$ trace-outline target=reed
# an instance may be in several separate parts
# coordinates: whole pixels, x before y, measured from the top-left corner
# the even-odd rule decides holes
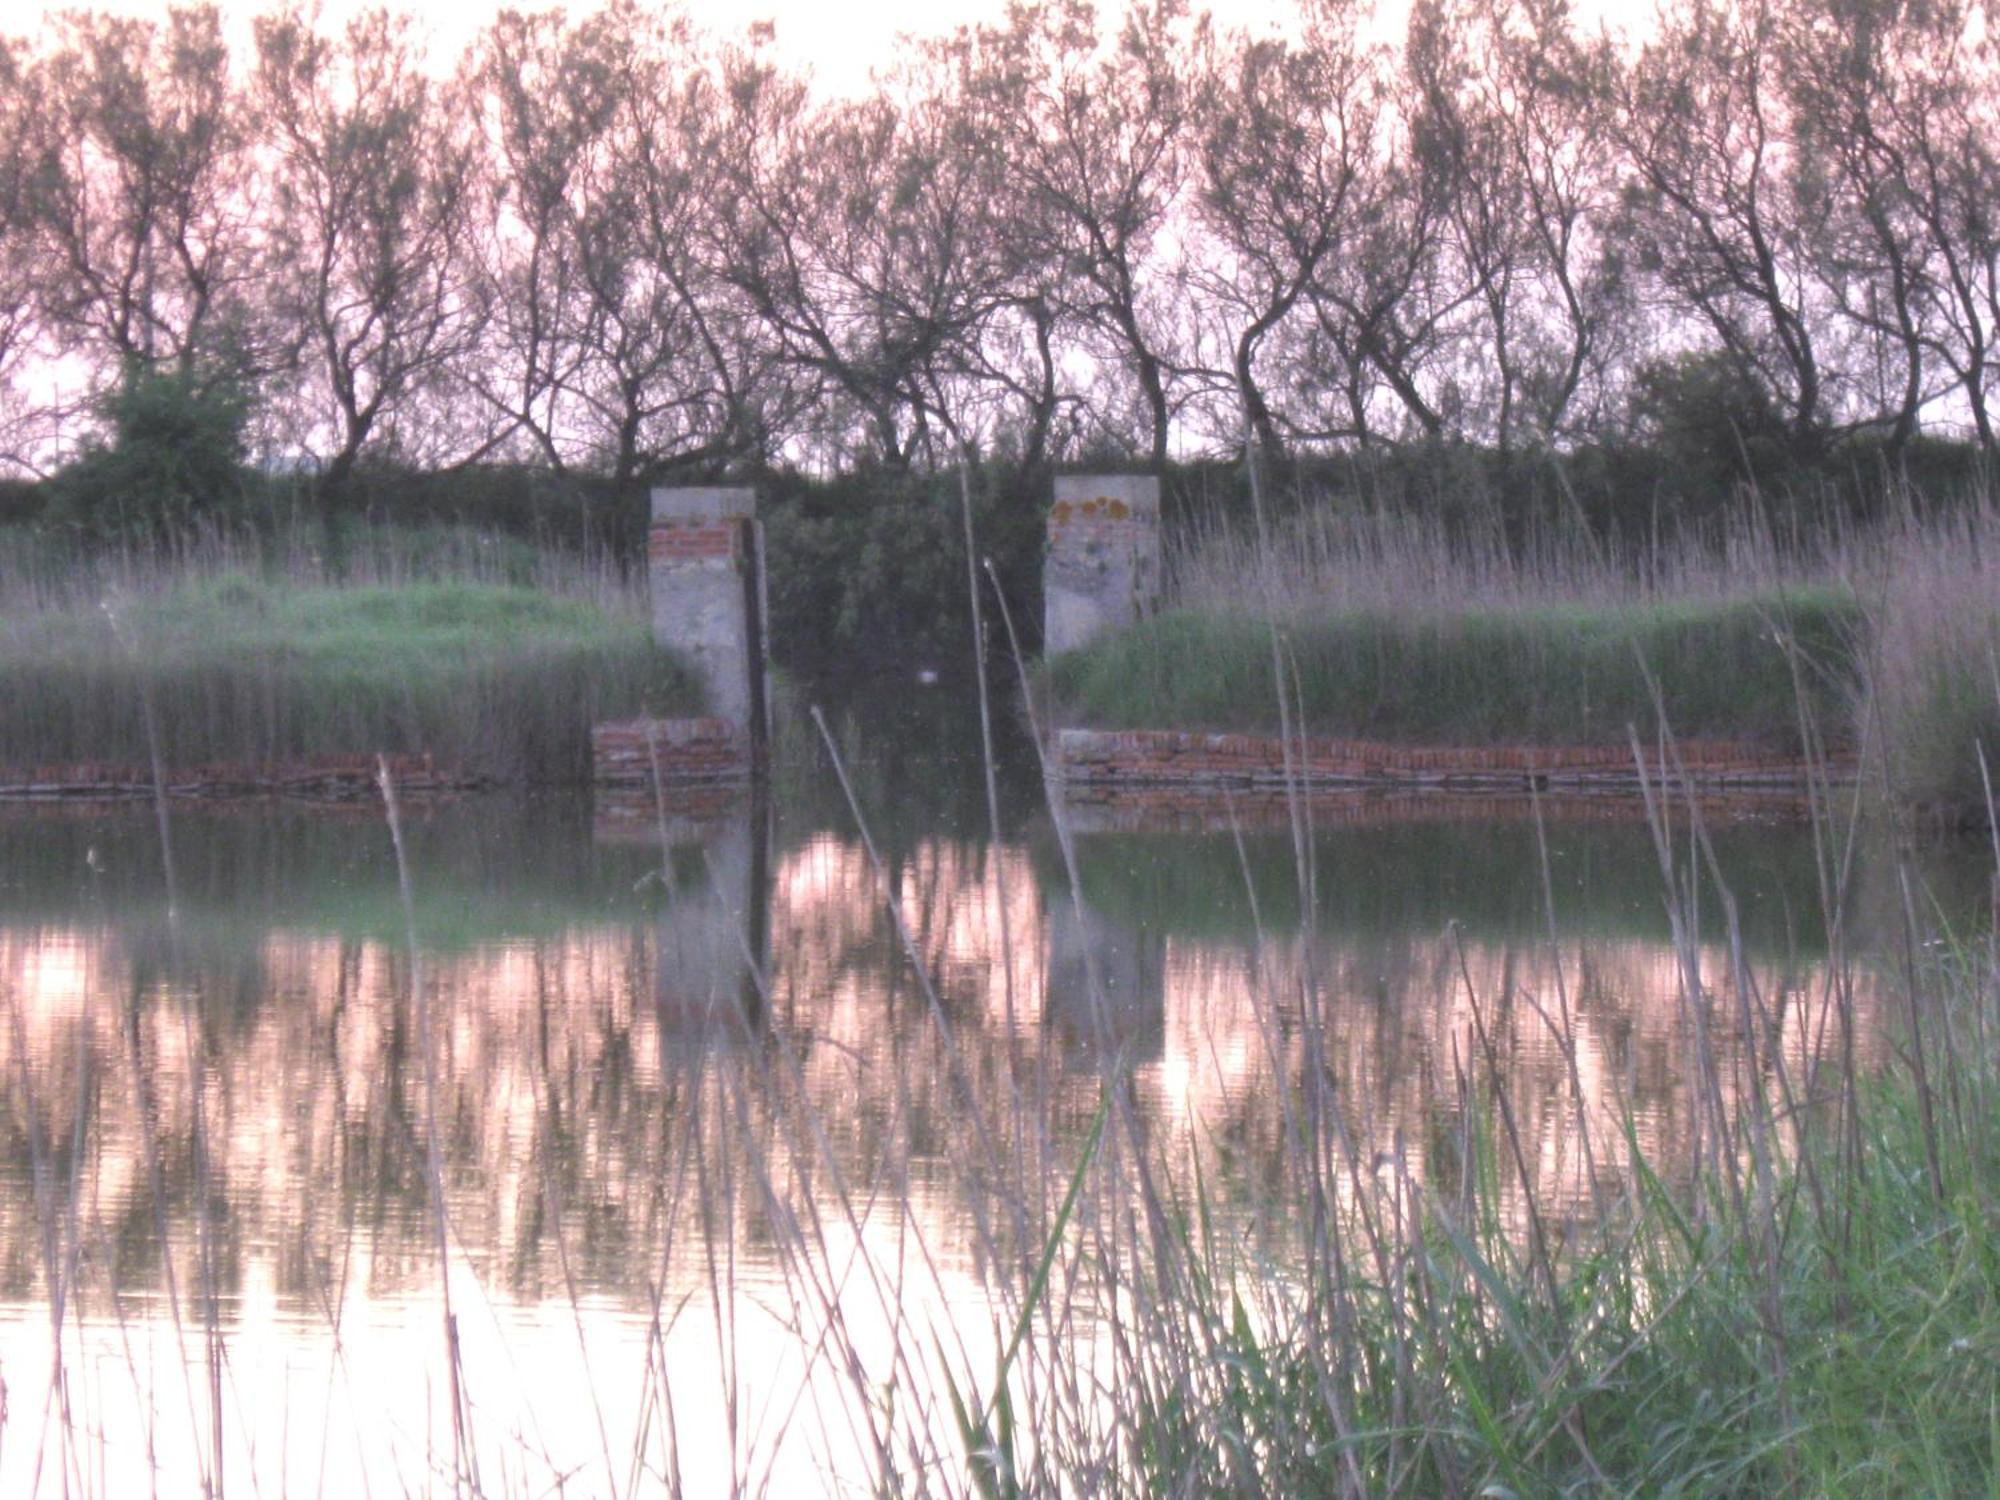
[[[1621,742],[1626,724],[1672,723],[1683,734],[1741,739],[1795,752],[1813,738],[1852,748],[1872,742],[1903,798],[1976,821],[1983,814],[1977,752],[2000,742],[2000,511],[1978,499],[1939,505],[1908,491],[1865,529],[1834,521],[1774,528],[1753,496],[1722,522],[1637,545],[1596,541],[1583,529],[1518,538],[1468,525],[1449,532],[1406,516],[1312,510],[1262,533],[1194,522],[1170,550],[1168,605],[1158,616],[1049,663],[1046,682],[1061,715],[1098,726],[1276,730],[1280,717],[1271,661],[1274,641],[1307,731],[1428,744]]]
[[[1900,528],[1887,542],[1887,565],[1869,592],[1865,711],[1899,786],[1918,802],[1976,813],[1983,810],[1985,792],[1978,769],[1980,751],[1991,761],[2000,749],[2000,521],[1989,510],[1943,517]]]
[[[1843,531],[1777,537],[1746,510],[1732,527],[1631,548],[1594,540],[1586,530],[1518,538],[1466,526],[1450,532],[1401,516],[1318,509],[1258,532],[1194,522],[1170,549],[1168,608],[1137,626],[1052,662],[1049,679],[1060,713],[1102,727],[1174,726],[1274,731],[1280,718],[1271,658],[1275,643],[1306,731],[1417,743],[1621,743],[1626,723],[1651,721],[1655,690],[1681,731],[1795,747],[1799,715],[1792,666],[1806,659],[1810,711],[1845,728],[1855,693],[1863,612],[1856,586],[1875,572],[1878,548]]]
[[[218,763],[268,767],[333,754],[429,754],[444,764],[499,781],[548,783],[588,779],[588,726],[598,718],[692,711],[699,698],[685,667],[652,643],[643,595],[604,571],[556,564],[531,581],[508,581],[518,559],[487,561],[479,539],[382,538],[355,547],[338,570],[310,553],[244,557],[220,542],[179,556],[110,556],[57,580],[30,573],[0,583],[0,764],[145,763],[151,751],[142,707],[150,702],[159,755],[172,768]]]
[[[342,1202],[336,1256],[300,1255],[301,1274],[335,1285],[345,1261],[427,1263],[452,1302],[432,1351],[443,1385],[396,1478],[409,1494],[775,1492],[817,1479],[875,1493],[1136,1495],[1994,1494],[2000,1471],[1991,1371],[2000,1359],[2000,998],[1991,932],[1946,928],[1893,860],[1902,937],[1865,958],[1853,951],[1852,809],[1821,803],[1811,833],[1822,882],[1811,985],[1768,991],[1701,804],[1673,783],[1646,789],[1664,923],[1676,962],[1688,1104],[1672,1130],[1647,1131],[1634,1093],[1615,1076],[1584,1078],[1576,1018],[1597,1001],[1557,935],[1558,890],[1544,837],[1475,873],[1544,907],[1551,986],[1483,988],[1448,922],[1432,1003],[1461,1020],[1423,1139],[1368,1137],[1368,1098],[1345,1076],[1330,992],[1351,981],[1326,930],[1342,908],[1300,837],[1285,904],[1237,840],[1256,939],[1246,963],[1254,1087],[1272,1097],[1275,1136],[1256,1176],[1223,1171],[1235,1142],[1146,1129],[1102,975],[1080,979],[1090,1069],[1053,1068],[1051,1025],[989,1039],[926,947],[923,881],[880,862],[869,828],[896,790],[853,777],[826,719],[815,719],[899,968],[879,1016],[896,1037],[880,1109],[853,1107],[859,1057],[834,1033],[790,1023],[773,956],[710,864],[708,887],[679,880],[663,815],[655,885],[674,890],[665,919],[706,899],[734,916],[740,971],[697,953],[678,970],[567,965],[539,940],[519,955],[536,975],[532,1021],[510,1042],[532,1088],[488,1114],[479,1046],[490,1018],[426,983],[425,870],[406,858],[392,808],[374,856],[401,899],[404,956],[385,1021],[342,1033],[362,1054],[325,1064],[358,1092],[297,1128],[296,1150],[336,1162],[332,1179],[400,1178],[414,1211],[372,1216]],[[233,981],[188,967],[121,1018],[146,1139],[160,1141],[152,1234],[164,1247],[207,1200],[185,1186],[226,1116],[156,1102],[201,1084],[204,1007],[226,1008]],[[507,1361],[470,1354],[485,1280],[537,1291],[540,1260],[588,1374],[588,1430],[567,1452],[502,1414]],[[55,1301],[115,1248],[58,1142],[88,1136],[84,1106],[62,1119],[24,1071],[43,1269]],[[242,1431],[133,1354],[129,1384],[150,1394],[148,1441],[206,1457],[202,1478],[249,1489],[272,1437]],[[82,1389],[44,1429],[46,1492],[115,1493],[89,1467],[103,1419]],[[592,1268],[638,1282],[644,1356],[624,1367],[585,1341]],[[540,1227],[519,1260],[483,1259],[455,1240],[449,1202]],[[582,1045],[624,1015],[674,1010],[674,1028],[643,1061]],[[1555,1109],[1580,1164],[1556,1171],[1537,1158],[1528,1105]],[[1560,1058],[1568,1087],[1530,1102],[1514,1072],[1532,1045]],[[1056,803],[1047,812],[1072,899],[1095,881]],[[495,1185],[458,1155],[484,1120],[500,1126]],[[328,1292],[329,1390],[358,1399],[339,1356],[341,1296]],[[168,1288],[224,1344],[215,1286]],[[1870,1023],[1893,1028],[1881,1069],[1861,1062],[1856,1037]],[[976,1275],[988,1318],[937,1317]],[[1886,1021],[1857,1005],[1862,983],[1895,1002]],[[52,1389],[63,1390],[65,1338],[58,1310]],[[948,1184],[965,1215],[924,1212]],[[717,1416],[700,1427],[685,1412],[697,1394]],[[204,1375],[191,1346],[166,1363]]]

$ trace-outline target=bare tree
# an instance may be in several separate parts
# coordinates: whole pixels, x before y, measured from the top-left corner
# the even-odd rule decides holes
[[[1675,312],[1703,325],[1742,379],[1771,394],[1800,453],[1818,452],[1827,430],[1830,397],[1821,344],[1829,337],[1809,242],[1813,229],[1802,212],[1769,0],[1680,0],[1624,78],[1616,126],[1636,180],[1619,233],[1643,256]]]
[[[39,261],[37,303],[42,316],[65,349],[117,365],[171,363],[185,371],[206,360],[234,375],[256,371],[259,361],[249,314],[249,283],[255,268],[246,144],[218,12],[212,5],[171,7],[160,21],[125,19],[98,13],[69,13],[53,24],[54,49],[35,71],[35,199],[45,250]]]
[[[269,155],[267,306],[297,343],[288,376],[302,438],[323,451],[322,484],[336,489],[372,445],[410,452],[428,400],[444,399],[441,384],[452,362],[474,346],[479,327],[467,294],[463,251],[473,156],[456,92],[428,78],[408,18],[374,10],[355,17],[338,37],[325,36],[297,10],[259,18],[256,24],[258,136]]]
[[[1375,164],[1381,96],[1380,57],[1356,38],[1356,13],[1347,5],[1315,5],[1296,44],[1233,35],[1203,99],[1196,157],[1198,172],[1197,218],[1214,252],[1190,275],[1206,306],[1218,310],[1228,328],[1228,380],[1260,445],[1268,452],[1283,451],[1283,429],[1294,427],[1274,411],[1257,367],[1258,355],[1271,334],[1307,299],[1329,258],[1350,251],[1360,236]]]
[[[1580,41],[1560,0],[1473,0],[1457,7],[1421,6],[1412,14],[1412,66],[1421,103],[1416,135],[1422,168],[1442,182],[1451,230],[1451,248],[1483,314],[1471,384],[1481,387],[1479,432],[1506,454],[1520,438],[1549,442],[1566,430],[1569,412],[1587,371],[1607,357],[1622,308],[1622,260],[1602,233],[1619,188],[1615,150],[1602,132],[1614,66],[1608,43]]]
[[[736,107],[719,149],[726,164],[724,275],[753,308],[797,370],[819,383],[832,424],[822,432],[834,453],[853,448],[845,433],[856,430],[866,455],[897,468],[933,452],[932,420],[953,405],[946,387],[978,366],[972,354],[983,321],[1010,297],[992,197],[991,142],[966,129],[965,117],[920,73],[865,100],[812,105],[803,84],[745,53],[737,58],[728,89]]]
[[[1007,221],[1019,261],[1059,267],[1057,318],[1076,329],[1095,358],[1134,383],[1145,429],[1138,443],[1156,465],[1166,462],[1175,404],[1177,320],[1168,239],[1185,185],[1184,156],[1194,124],[1201,51],[1207,44],[1206,21],[1190,22],[1181,0],[1156,0],[1130,9],[1112,46],[1101,46],[1094,9],[1084,0],[1042,0],[1013,7],[1005,26],[975,30],[966,87],[1009,168]]]
[[[40,329],[33,310],[37,256],[33,195],[36,165],[31,106],[21,45],[0,38],[0,465],[37,474],[46,455],[41,452],[49,435],[18,381],[32,357]]]
[[[632,4],[615,4],[575,21],[558,12],[501,14],[482,40],[476,76],[490,154],[481,256],[494,314],[489,356],[473,377],[483,395],[558,472],[578,467],[605,474],[618,486],[644,483],[671,469],[711,470],[736,457],[763,453],[771,442],[772,414],[762,408],[769,359],[746,320],[737,315],[710,256],[721,181],[711,139],[712,119],[728,112],[712,70],[685,27],[659,20]]]
[[[1454,365],[1463,353],[1467,316],[1479,290],[1454,254],[1451,180],[1438,165],[1433,107],[1437,94],[1421,15],[1413,14],[1414,38],[1390,94],[1392,102],[1355,217],[1362,231],[1342,255],[1325,260],[1308,293],[1315,326],[1308,347],[1327,387],[1340,389],[1348,403],[1352,437],[1363,443],[1407,432],[1430,441],[1456,432],[1465,402]]]
[[[1994,202],[2000,186],[1995,130],[2000,129],[1991,44],[1979,42],[1972,8],[1954,0],[1918,5],[1895,0],[1799,0],[1786,11],[1789,62],[1803,147],[1810,152],[1821,249],[1843,313],[1884,351],[1896,396],[1888,421],[1891,450],[1899,450],[1917,430],[1920,412],[1944,385],[1953,389],[1983,448],[1996,443],[1989,403],[1990,367],[2000,308]]]

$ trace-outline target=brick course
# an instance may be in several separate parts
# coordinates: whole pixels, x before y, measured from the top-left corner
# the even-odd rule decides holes
[[[648,557],[654,561],[679,561],[711,558],[733,559],[741,555],[744,522],[730,520],[693,522],[664,520],[653,523],[648,534]]]
[[[730,720],[713,717],[609,721],[592,726],[593,781],[600,787],[632,786],[651,787],[655,755],[663,784],[748,779],[753,764],[747,737]]]
[[[307,800],[348,801],[379,796],[376,755],[355,754],[319,756],[281,764],[211,763],[167,769],[162,778],[167,796],[178,799],[214,799],[247,796],[277,796]],[[0,800],[43,802],[148,798],[155,792],[151,766],[121,763],[93,762],[0,769]],[[488,780],[457,766],[441,765],[425,754],[387,757],[398,794],[419,797],[480,789]]]
[[[1285,740],[1274,736],[1185,731],[1064,729],[1056,731],[1050,757],[1052,773],[1072,787],[1188,786],[1221,789],[1281,789],[1293,783],[1316,788],[1425,788],[1486,792],[1568,791],[1638,793],[1640,778],[1630,746],[1415,747],[1368,741],[1322,738]],[[1689,781],[1702,790],[1799,790],[1810,784],[1814,769],[1802,759],[1735,742],[1691,741],[1679,744],[1663,763],[1656,746],[1644,746],[1645,775],[1653,781]],[[1837,759],[1826,768],[1834,780],[1852,780],[1852,761]]]

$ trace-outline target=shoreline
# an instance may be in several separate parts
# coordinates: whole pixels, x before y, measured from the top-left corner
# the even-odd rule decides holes
[[[1640,747],[1595,745],[1531,746],[1430,746],[1341,738],[1162,729],[1056,728],[1049,739],[1049,775],[1073,798],[1155,789],[1220,796],[1234,792],[1434,792],[1521,797],[1542,793],[1621,798],[1641,795],[1648,785],[1715,794],[1802,796],[1817,787],[1853,784],[1859,763],[1843,749],[1821,762],[1744,741],[1696,740]]]
[[[269,798],[317,803],[345,803],[378,797],[378,762],[385,759],[399,795],[422,797],[447,796],[489,789],[500,784],[496,778],[461,767],[439,764],[429,755],[342,754],[320,756],[262,766],[240,763],[215,763],[163,768],[157,781],[150,766],[113,762],[88,762],[0,768],[0,804],[27,805],[116,804],[143,801],[162,791],[169,800],[221,802]]]

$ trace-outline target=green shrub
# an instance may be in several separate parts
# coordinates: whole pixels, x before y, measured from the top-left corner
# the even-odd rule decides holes
[[[95,407],[106,434],[50,481],[50,511],[57,524],[93,538],[169,538],[198,522],[234,518],[240,513],[246,492],[244,435],[252,406],[247,390],[236,382],[200,368],[152,367],[131,364]]]

